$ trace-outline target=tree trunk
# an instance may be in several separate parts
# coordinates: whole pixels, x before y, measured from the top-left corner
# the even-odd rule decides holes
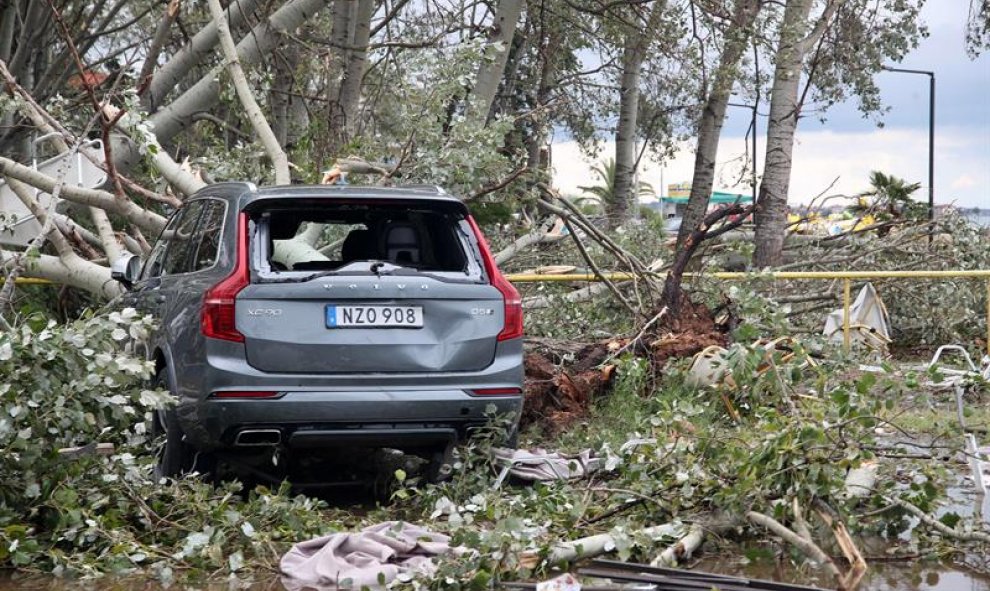
[[[787,211],[787,201],[792,162],[793,143],[800,110],[798,99],[804,54],[803,40],[813,0],[789,0],[785,9],[777,54],[768,123],[766,153],[763,178],[760,187],[755,215],[755,241],[754,266],[760,269],[780,264],[783,245]]]
[[[121,293],[120,285],[111,279],[110,268],[88,262],[78,257],[66,262],[56,256],[46,255],[40,255],[29,261],[22,274],[23,276],[44,278],[56,283],[72,286],[109,299]],[[22,253],[0,249],[0,267],[4,267],[12,263]]]
[[[30,3],[18,38],[16,48],[7,66],[14,77],[20,81],[22,85],[30,91],[33,90],[33,85],[26,85],[27,75],[31,68],[31,54],[41,50],[39,42],[51,21],[48,14],[48,8],[45,2],[40,1]]]
[[[16,4],[13,0],[9,0],[0,10],[0,60],[6,63],[10,61],[15,31],[16,11]]]
[[[351,38],[351,46],[347,53],[346,65],[341,82],[339,96],[339,101],[343,115],[344,129],[348,140],[357,132],[361,90],[367,62],[368,46],[370,39],[370,23],[375,11],[375,0],[358,0],[352,25],[353,34]]]
[[[119,199],[109,192],[66,184],[62,186],[61,197],[69,201],[100,208],[123,217],[129,222],[142,229],[157,233],[164,227],[166,219],[160,215],[145,209],[128,199]],[[0,156],[0,175],[12,177],[50,194],[58,183],[57,179],[5,157]]]
[[[357,131],[360,108],[361,91],[366,67],[371,28],[370,23],[375,11],[375,0],[338,0],[333,7],[335,18],[331,33],[333,43],[331,73],[336,77],[336,70],[340,70],[339,84],[331,84],[328,90],[330,111],[327,156],[329,160],[342,156],[341,152]]]
[[[557,73],[560,61],[558,57],[562,39],[562,32],[558,25],[546,27],[540,27],[542,35],[540,42],[539,56],[541,61],[539,78],[536,93],[535,109],[542,109],[551,98],[552,80]],[[548,170],[550,165],[547,150],[547,140],[550,124],[550,118],[544,113],[536,113],[532,119],[532,131],[527,140],[527,166],[530,170],[543,172]],[[542,12],[546,8],[541,4],[539,18],[542,23],[545,18]]]
[[[709,205],[711,193],[713,189],[719,142],[725,116],[733,85],[738,76],[738,65],[751,37],[753,24],[760,8],[759,0],[737,0],[733,20],[725,32],[724,46],[712,86],[704,105],[699,124],[695,159],[690,196],[684,212],[677,238],[677,250],[683,248],[686,240],[701,222]]]
[[[197,65],[213,53],[218,41],[216,22],[210,21],[180,50],[174,55],[154,73],[145,95],[149,111],[154,113],[164,102],[165,96]],[[263,0],[237,0],[230,3],[226,11],[231,29],[235,33],[240,31],[247,22],[247,16],[256,10]]]
[[[637,153],[636,146],[640,92],[639,85],[642,67],[654,33],[666,6],[665,0],[657,0],[649,10],[649,15],[642,28],[633,29],[627,25],[623,53],[621,62],[619,118],[615,138],[615,176],[612,191],[612,203],[606,205],[606,213],[609,225],[613,227],[623,224],[630,216],[631,208],[638,206],[638,193],[635,180]]]
[[[340,99],[345,72],[353,36],[352,22],[356,20],[357,4],[352,0],[334,0],[331,10],[331,33],[330,62],[328,67],[330,79],[326,91],[328,102],[328,126],[325,150],[318,159],[321,168],[325,167],[323,162],[331,162],[341,156],[340,151],[347,142],[346,119],[343,106]]]
[[[254,96],[249,83],[238,59],[237,50],[228,25],[225,14],[219,0],[208,0],[209,7],[217,26],[221,47],[227,62],[227,66],[237,94],[256,133],[261,144],[272,161],[275,171],[275,184],[280,185],[288,185],[291,181],[289,161]]]
[[[150,46],[144,59],[141,70],[138,76],[139,87],[151,82],[150,78],[155,69],[160,54],[168,38],[170,30],[180,10],[180,0],[169,0],[165,10],[157,27]]]
[[[780,265],[785,236],[788,197],[794,138],[800,113],[799,92],[804,59],[810,47],[820,40],[835,13],[845,0],[829,0],[811,33],[806,36],[813,0],[790,0],[785,8],[777,54],[768,120],[766,154],[763,175],[755,211],[755,248],[753,264],[757,269]]]
[[[487,123],[493,102],[505,69],[508,53],[524,4],[523,0],[500,0],[496,9],[493,26],[489,35],[485,58],[479,68],[474,87],[469,98],[468,119],[481,124]]]
[[[630,210],[636,197],[634,182],[636,163],[636,141],[638,125],[639,87],[640,74],[644,54],[637,42],[627,43],[622,58],[619,117],[615,138],[615,165],[614,186],[612,192],[612,202],[607,204],[607,217],[610,228],[620,226],[630,217]]]
[[[311,18],[330,1],[328,0],[289,0],[267,19],[255,27],[237,46],[238,59],[243,66],[249,66],[258,62],[277,47],[283,33],[294,30]],[[219,77],[225,67],[221,64],[210,71],[180,96],[153,115],[150,119],[159,141],[165,144],[192,123],[192,116],[199,111],[207,111],[214,107],[219,101],[220,86]]]
[[[269,103],[271,110],[271,123],[273,131],[279,143],[283,148],[287,148],[289,123],[289,113],[290,93],[293,86],[293,78],[295,61],[284,53],[275,57],[273,80],[269,94]]]

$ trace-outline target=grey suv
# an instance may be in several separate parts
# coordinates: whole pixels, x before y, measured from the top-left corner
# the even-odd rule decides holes
[[[463,202],[434,187],[377,188],[340,186],[297,186],[258,188],[248,182],[211,185],[189,198],[171,218],[143,265],[135,258],[118,260],[113,274],[127,289],[120,302],[157,317],[158,331],[142,346],[156,365],[159,383],[175,395],[177,406],[157,417],[155,427],[166,436],[158,467],[165,476],[192,470],[200,456],[272,460],[272,455],[339,449],[397,449],[429,459],[441,467],[453,445],[485,422],[488,405],[518,417],[522,402],[522,309],[518,292],[500,273],[482,235]]]

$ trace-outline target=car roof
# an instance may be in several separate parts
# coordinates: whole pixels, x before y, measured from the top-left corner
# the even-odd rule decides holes
[[[437,186],[427,185],[402,185],[390,187],[343,185],[292,185],[257,187],[252,183],[244,182],[227,182],[210,185],[200,192],[237,201],[239,209],[243,209],[250,204],[261,200],[294,198],[305,199],[329,199],[356,198],[372,200],[377,199],[386,200],[400,198],[404,200],[417,200],[464,205],[460,199],[447,193]]]

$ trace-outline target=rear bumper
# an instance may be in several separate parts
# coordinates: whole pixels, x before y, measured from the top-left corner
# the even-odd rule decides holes
[[[522,405],[522,396],[474,396],[462,391],[427,390],[429,391],[288,392],[279,399],[207,399],[195,405],[197,420],[193,423],[180,419],[189,442],[202,449],[236,447],[237,435],[247,430],[275,429],[281,433],[280,441],[291,448],[372,447],[393,447],[398,449],[446,446],[467,437],[471,430],[486,425],[488,412],[492,407],[499,414],[512,413],[518,418]]]
[[[488,388],[522,388],[522,338],[499,343],[493,363],[482,371],[411,374],[361,373],[323,374],[275,374],[258,371],[245,361],[243,344],[206,339],[204,357],[170,358],[169,366],[178,395],[177,417],[188,442],[200,449],[207,450],[233,446],[237,433],[244,428],[277,428],[281,434],[281,442],[291,444],[295,432],[324,431],[323,435],[299,435],[296,440],[299,446],[347,445],[347,439],[371,447],[398,447],[394,443],[432,445],[438,437],[437,431],[452,432],[461,440],[472,429],[487,423],[486,410],[493,406],[497,414],[514,413],[517,421],[522,407],[522,396],[474,396],[470,391]],[[210,393],[225,390],[262,390],[283,393],[278,399],[219,399],[210,397]]]

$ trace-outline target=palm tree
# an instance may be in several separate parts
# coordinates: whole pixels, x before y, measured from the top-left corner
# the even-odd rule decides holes
[[[592,186],[578,186],[580,190],[591,195],[598,201],[607,208],[614,204],[615,198],[614,190],[615,182],[616,165],[613,157],[592,168],[600,184]],[[636,191],[636,197],[649,196],[654,196],[655,192],[652,186],[648,183],[640,181]]]
[[[872,171],[869,178],[872,189],[862,194],[866,197],[873,197],[873,203],[868,206],[873,214],[890,219],[899,218],[912,218],[924,213],[924,205],[912,200],[912,195],[921,187],[920,183],[908,183],[903,179],[877,171]],[[865,209],[862,205],[855,209]]]

